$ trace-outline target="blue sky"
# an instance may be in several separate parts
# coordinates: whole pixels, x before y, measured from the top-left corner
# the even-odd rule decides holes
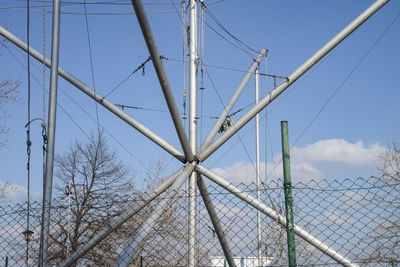
[[[321,179],[340,179],[376,175],[377,157],[391,141],[400,139],[398,121],[400,92],[398,82],[400,55],[400,20],[396,20],[389,30],[385,31],[400,12],[400,1],[392,0],[268,107],[268,130],[265,136],[265,120],[261,119],[261,161],[265,161],[265,138],[268,146],[268,180],[280,176],[280,120],[288,120],[292,150],[292,167],[294,180]],[[287,76],[365,9],[374,2],[369,0],[289,1],[248,1],[226,0],[210,4],[207,8],[228,31],[255,50],[268,49],[268,74]],[[130,14],[133,10],[129,1],[113,1],[119,5],[87,4],[89,33],[93,57],[95,90],[105,95],[149,56],[135,16]],[[253,60],[248,54],[234,47],[214,32],[215,30],[233,42],[207,13],[206,18],[205,37],[204,59],[208,74],[204,74],[205,90],[199,93],[199,114],[204,116],[199,125],[199,136],[205,137],[215,120],[207,117],[218,116],[223,107],[220,98],[225,105]],[[26,56],[7,42],[8,49],[1,47],[0,68],[2,78],[9,76],[21,80],[20,93],[21,103],[7,106],[11,116],[6,122],[10,129],[7,146],[0,149],[0,180],[26,187],[26,156],[27,76],[26,71],[10,52],[26,66]],[[144,110],[124,110],[129,114],[179,149],[179,143],[157,80],[150,61],[146,66],[144,76],[140,70],[107,97],[114,103],[140,107]],[[121,159],[135,170],[139,187],[143,175],[159,160],[165,163],[165,176],[181,165],[164,151],[102,107],[98,106],[99,122],[112,136],[105,134],[110,147],[118,152]],[[182,25],[175,8],[180,12],[179,3],[144,1],[160,53],[168,59],[163,61],[179,108],[183,113]],[[84,8],[83,4],[69,4],[65,1],[61,19],[60,66],[93,88]],[[59,104],[67,111],[68,115],[59,107],[57,113],[56,153],[63,153],[74,140],[86,141],[86,137],[69,116],[89,135],[97,131],[97,123],[88,116],[96,117],[94,102],[63,79],[59,79]],[[214,168],[228,179],[235,182],[252,181],[254,176],[255,146],[254,122],[252,121],[240,131],[241,142],[236,135],[203,164]],[[26,41],[26,22],[25,1],[0,1],[0,23],[21,39]],[[40,123],[32,123],[32,191],[41,191],[42,140]],[[43,18],[40,12],[42,3],[31,1],[31,46],[41,52],[43,45]],[[32,118],[42,116],[42,87],[32,76]],[[240,118],[254,100],[254,79],[252,78],[234,109],[245,108],[232,119]],[[51,14],[47,13],[45,19],[45,54],[50,58],[51,36]],[[42,82],[41,65],[32,59],[31,63],[32,75]],[[261,79],[261,96],[273,88],[273,79]],[[335,96],[315,119],[317,114],[337,89]],[[264,73],[266,68],[264,59],[259,70]],[[50,86],[47,69],[46,90]],[[188,70],[186,70],[186,87],[188,87]],[[52,11],[48,2],[46,11]],[[121,147],[114,138],[126,147]]]

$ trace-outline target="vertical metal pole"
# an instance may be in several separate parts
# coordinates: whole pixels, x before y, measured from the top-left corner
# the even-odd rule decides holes
[[[287,121],[282,121],[281,124],[282,148],[283,165],[284,183],[285,202],[286,218],[287,242],[288,246],[288,250],[289,266],[296,266],[295,240],[294,228],[293,213],[293,202],[291,181],[290,160],[290,156],[288,136],[288,125]]]
[[[257,114],[255,120],[256,118],[256,173],[257,195],[257,201],[261,201],[260,187],[261,183],[260,176],[260,140],[259,129],[259,114]],[[258,259],[258,266],[262,266],[262,248],[261,244],[262,240],[261,225],[261,213],[258,209],[257,212],[257,237]],[[257,105],[259,98],[259,69],[257,66],[255,73],[255,102]]]
[[[197,84],[198,76],[197,78],[198,71],[197,34],[197,0],[190,0],[190,36],[189,53],[190,57],[189,70],[189,88],[190,98],[189,121],[189,139],[192,152],[196,155],[197,147]],[[196,239],[197,231],[196,227],[197,215],[196,213],[197,203],[196,195],[197,173],[195,170],[191,175],[189,181],[189,220],[188,265],[190,267],[196,267]]]
[[[267,181],[268,171],[267,165],[268,163],[268,128],[268,106],[266,106],[265,109],[265,137],[264,135],[265,141],[265,156],[264,163],[264,183],[268,185]],[[265,242],[264,247],[266,262],[267,264],[268,260],[268,242]],[[267,53],[265,57],[265,72],[267,75],[268,71],[268,50]],[[268,77],[266,74],[265,79],[265,95],[269,94],[268,93]],[[268,236],[267,226],[264,230],[264,236]],[[268,225],[268,217],[265,217],[265,225]],[[266,191],[266,194],[268,194],[268,191]]]
[[[60,19],[60,0],[53,0],[53,14],[52,37],[51,66],[50,87],[48,121],[48,141],[46,162],[45,175],[45,180],[43,208],[43,230],[41,233],[41,248],[42,256],[40,264],[46,266],[47,264],[47,257],[50,226],[50,220],[51,202],[52,194],[53,172],[55,140],[56,118],[57,97],[59,50],[59,41]]]

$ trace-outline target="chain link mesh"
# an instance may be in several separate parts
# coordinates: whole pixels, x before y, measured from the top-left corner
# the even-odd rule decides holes
[[[400,184],[386,181],[379,177],[371,177],[329,182],[322,180],[299,183],[293,186],[294,207],[294,219],[297,224],[356,264],[363,266],[400,266]],[[154,216],[150,216],[159,206],[166,194],[145,205],[143,209],[88,252],[76,262],[76,266],[112,266],[119,260],[127,266],[188,266],[188,193],[181,190],[176,197],[169,199],[161,209],[160,216],[153,222]],[[215,184],[208,183],[207,188],[229,247],[232,253],[237,266],[258,266],[257,253],[259,246],[262,251],[263,266],[288,266],[286,229],[262,213],[262,242],[258,245],[257,236],[257,210]],[[50,241],[48,261],[50,266],[55,266],[88,241],[98,232],[135,205],[142,202],[143,196],[134,196],[131,201],[116,203],[107,211],[97,209],[96,203],[85,203],[93,208],[87,210],[85,214],[77,214],[75,207],[68,208],[68,199],[54,199],[52,205]],[[38,265],[39,238],[42,203],[32,201],[30,211],[30,229],[34,233],[28,245],[22,233],[26,230],[27,207],[26,203],[0,204],[0,254],[3,267],[6,260],[9,266],[25,266],[28,252],[28,266]],[[198,199],[197,244],[195,249],[197,266],[228,266],[212,223],[200,195]],[[335,261],[300,238],[296,236],[296,254],[298,266],[338,265]],[[261,195],[262,201],[278,213],[284,216],[284,203],[283,182],[279,180],[263,184]],[[125,262],[122,256],[129,245],[135,248],[135,254],[132,260]],[[256,186],[240,184],[238,188],[256,197]]]

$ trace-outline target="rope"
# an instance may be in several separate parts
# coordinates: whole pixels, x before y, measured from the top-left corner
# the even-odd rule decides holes
[[[45,107],[46,104],[45,99],[45,74],[46,70],[45,59],[46,52],[45,47],[46,49],[45,44],[46,39],[45,36],[46,36],[45,29],[45,0],[43,0],[43,9],[42,20],[42,24],[43,34],[42,32],[43,40],[43,52],[42,50],[43,58],[43,122],[47,121],[46,120]]]
[[[182,18],[181,16],[182,26],[182,53],[183,81],[183,110],[184,112],[183,119],[187,119],[186,108],[186,104],[187,100],[186,95],[187,97],[186,78],[186,63],[185,59],[186,53],[186,48],[185,50],[187,39],[187,29],[186,16],[185,0],[184,0],[182,1],[181,2],[181,12]],[[186,128],[186,123],[185,126]]]
[[[367,57],[370,53],[380,41],[387,32],[397,20],[400,16],[400,12],[384,30],[369,48],[366,52],[352,69],[349,73],[326,101],[317,112],[294,142],[292,146],[293,147],[305,133],[311,126],[312,124],[318,117],[331,101],[337,94],[344,85],[349,79],[356,70]]]
[[[126,77],[123,79],[114,87],[106,94],[105,94],[104,98],[106,98],[107,97],[117,89],[124,83],[133,75],[138,71],[141,69],[142,69],[142,75],[146,74],[145,73],[145,66],[147,62],[151,61],[151,57],[150,56],[142,63],[133,71]],[[160,58],[163,58],[161,55]]]
[[[45,53],[46,52],[45,47],[45,16],[45,0],[43,0],[43,12],[42,16],[43,28],[43,34],[42,32],[43,38],[43,63],[42,67],[43,79],[43,110],[42,125],[41,123],[42,129],[42,137],[43,141],[42,152],[42,168],[43,184],[43,193],[45,189],[45,177],[46,163],[47,141],[46,119],[46,103],[45,99],[46,89],[45,83],[46,77]]]
[[[201,72],[201,76],[200,97],[200,139],[202,142],[203,138],[203,107],[204,87],[204,49],[205,45],[204,36],[204,27],[205,21],[204,4],[202,0],[201,1],[201,11],[200,15],[201,21],[201,33],[200,37],[201,39],[200,45],[201,43],[201,50],[200,48],[201,53],[200,64],[201,64],[200,68]]]
[[[106,132],[114,141],[118,144],[135,160],[147,171],[152,175],[154,175],[153,171],[149,168],[137,157],[131,152],[131,149],[129,149],[125,146],[109,131],[105,127],[100,124],[101,128],[102,126],[102,131]],[[89,141],[91,139],[90,138],[89,134],[84,131],[80,125],[76,121],[60,103],[57,103],[57,105],[67,116],[72,122],[85,136]],[[73,98],[64,90],[60,87],[59,86],[60,91],[67,97],[84,113],[93,121],[96,122],[96,119],[86,110]],[[7,50],[13,57],[21,66],[23,68],[26,70],[27,68],[18,57],[14,54],[10,48],[6,47]],[[37,79],[33,74],[32,76],[37,83],[41,86],[41,83],[39,79]],[[19,50],[15,50],[21,55],[23,53]],[[32,65],[38,69],[39,70],[38,66]],[[16,49],[15,47],[12,48]],[[48,91],[45,92],[48,93]]]
[[[30,169],[31,149],[31,145],[32,143],[30,139],[30,123],[29,125],[31,114],[30,115],[31,103],[31,99],[30,68],[30,1],[28,0],[27,3],[27,44],[28,48],[27,59],[27,72],[28,94],[27,122],[28,121],[26,128],[27,128],[27,139],[26,143],[27,147],[27,223],[26,230],[30,229],[29,228],[30,214]]]
[[[204,6],[206,12],[222,30],[229,36],[234,40],[235,40],[239,47],[238,47],[225,38],[208,24],[206,25],[209,27],[220,36],[225,40],[239,49],[245,52],[250,58],[254,59],[254,53],[258,54],[258,51],[252,48],[246,44],[227,30],[217,18],[211,12],[203,2],[201,1],[202,6]]]
[[[93,84],[94,93],[96,93],[95,77],[94,72],[93,60],[91,44],[90,37],[89,26],[87,12],[86,4],[86,0],[83,1],[83,2],[85,17],[86,26],[88,43],[91,69],[92,84]],[[97,126],[98,134],[100,135],[99,115],[98,114],[98,105],[96,101],[94,100],[95,105],[96,117]]]

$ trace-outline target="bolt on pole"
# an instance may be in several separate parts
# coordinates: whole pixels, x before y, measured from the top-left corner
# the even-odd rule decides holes
[[[296,266],[295,238],[294,228],[293,211],[293,205],[292,186],[291,181],[290,158],[290,151],[288,137],[288,121],[282,121],[281,124],[282,148],[283,165],[284,183],[285,206],[286,216],[286,222],[287,240],[288,250],[289,266],[292,267]]]

